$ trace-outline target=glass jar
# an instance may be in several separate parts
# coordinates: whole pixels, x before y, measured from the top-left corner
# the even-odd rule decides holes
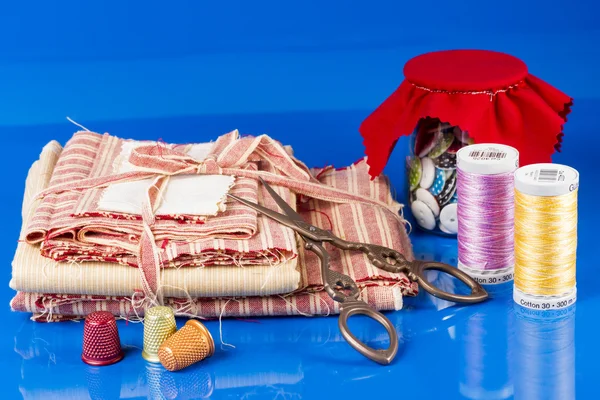
[[[458,229],[457,213],[456,172],[456,154],[459,149],[473,143],[466,131],[462,131],[458,126],[452,126],[435,118],[425,118],[420,120],[410,139],[410,150],[407,158],[408,190],[408,204],[417,226],[426,231],[446,236],[456,236]]]

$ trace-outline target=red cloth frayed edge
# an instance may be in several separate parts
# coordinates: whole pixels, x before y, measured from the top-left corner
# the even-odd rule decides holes
[[[520,153],[520,166],[534,163],[551,162],[551,156],[556,150],[560,151],[564,135],[563,127],[573,104],[573,99],[552,86],[529,73],[522,82],[505,91],[498,91],[492,94],[486,93],[454,93],[427,90],[416,86],[406,80],[368,117],[362,123],[359,130],[363,138],[371,177],[377,176],[382,172],[399,137],[409,135],[413,132],[419,120],[427,117],[436,118],[467,131],[475,143],[497,143],[509,145],[518,149]]]

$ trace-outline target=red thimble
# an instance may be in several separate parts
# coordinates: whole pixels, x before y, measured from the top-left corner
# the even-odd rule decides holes
[[[115,318],[110,312],[104,311],[90,313],[85,319],[83,345],[82,360],[88,364],[98,366],[110,365],[119,361],[123,358],[124,354],[122,350]]]

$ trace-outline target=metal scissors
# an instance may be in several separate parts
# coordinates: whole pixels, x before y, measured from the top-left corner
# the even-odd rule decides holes
[[[350,242],[335,236],[332,232],[324,230],[308,223],[265,182],[261,179],[262,184],[284,213],[282,214],[231,194],[228,196],[292,229],[302,237],[305,243],[305,248],[315,253],[320,258],[322,275],[324,280],[324,288],[332,299],[340,303],[339,327],[342,334],[352,347],[366,357],[381,364],[389,364],[394,358],[398,349],[398,336],[394,326],[388,318],[359,298],[359,289],[355,282],[348,276],[330,269],[329,255],[323,244],[328,243],[342,250],[363,252],[375,267],[394,273],[404,272],[410,280],[418,283],[421,287],[434,296],[454,302],[471,303],[481,302],[487,298],[488,294],[481,285],[461,270],[444,263],[424,261],[409,261],[398,251],[374,244]],[[347,322],[350,316],[362,314],[379,322],[386,330],[390,338],[390,343],[388,349],[375,349],[364,344],[349,330]],[[425,274],[425,270],[437,270],[453,276],[467,285],[472,290],[469,295],[454,294],[439,289],[428,281]]]

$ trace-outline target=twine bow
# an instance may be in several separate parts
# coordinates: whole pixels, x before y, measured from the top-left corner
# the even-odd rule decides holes
[[[229,175],[238,177],[261,178],[272,185],[284,186],[299,194],[325,201],[342,203],[354,202],[378,206],[392,213],[401,221],[396,209],[384,202],[365,196],[335,188],[321,183],[311,173],[308,167],[288,153],[282,144],[265,135],[254,137],[239,137],[239,131],[235,130],[218,138],[211,151],[204,160],[199,161],[172,147],[162,144],[157,144],[138,147],[133,150],[128,160],[135,168],[134,171],[86,179],[55,185],[40,193],[39,197],[71,190],[82,190],[105,187],[111,184],[152,178],[152,183],[148,188],[142,210],[143,228],[139,246],[138,262],[146,304],[163,305],[163,298],[161,287],[161,270],[164,264],[161,258],[161,252],[156,243],[152,229],[156,222],[155,215],[170,177],[178,175],[203,174]],[[248,162],[266,163],[261,170],[247,168]]]

